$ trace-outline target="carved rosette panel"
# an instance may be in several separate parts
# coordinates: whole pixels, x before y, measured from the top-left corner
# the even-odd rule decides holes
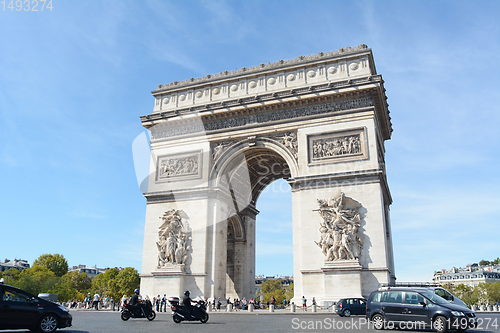
[[[201,151],[179,154],[164,156],[159,156],[157,161],[156,180],[161,181],[180,180],[197,178],[201,177],[201,172],[202,168],[201,166],[202,156]]]
[[[359,260],[363,245],[361,229],[361,214],[359,211],[362,206],[360,203],[346,196],[342,191],[340,194],[333,196],[329,200],[318,199],[319,209],[316,210],[322,218],[319,229],[321,236],[320,240],[316,243],[320,248],[327,261]]]
[[[191,238],[187,230],[184,220],[186,220],[188,217],[184,211],[172,209],[165,212],[163,216],[161,217],[162,223],[159,228],[158,234],[159,240],[156,244],[158,249],[158,261],[157,268],[168,268],[169,266],[186,264],[191,250],[190,242]]]

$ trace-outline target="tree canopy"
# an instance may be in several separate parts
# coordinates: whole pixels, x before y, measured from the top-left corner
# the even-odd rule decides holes
[[[53,272],[56,276],[61,277],[68,272],[68,264],[66,260],[63,255],[57,254],[44,254],[34,261],[33,265],[37,265],[46,267]]]
[[[61,254],[43,254],[34,261],[32,267],[19,271],[18,269],[12,268],[4,272],[0,272],[0,277],[5,278],[5,284],[11,285],[36,295],[40,293],[49,293],[58,294],[58,301],[68,301],[74,298],[83,301],[87,293],[93,293],[97,292],[100,296],[108,296],[118,300],[124,295],[131,296],[135,288],[139,288],[140,278],[137,270],[133,268],[129,267],[119,271],[115,268],[108,269],[103,273],[99,274],[92,279],[87,274],[76,271],[68,272],[68,265],[66,259]]]
[[[266,280],[261,284],[261,288],[257,296],[263,296],[263,301],[266,305],[271,302],[271,298],[274,296],[276,306],[282,304],[285,299],[288,301],[293,297],[293,283],[289,286],[285,288],[282,284],[280,280]]]

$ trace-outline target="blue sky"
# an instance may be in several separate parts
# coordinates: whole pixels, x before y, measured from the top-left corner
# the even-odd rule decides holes
[[[377,71],[384,77],[394,130],[391,140],[386,142],[388,179],[393,199],[391,211],[396,272],[399,281],[429,281],[434,271],[500,256],[500,193],[499,107],[500,1],[91,1],[52,1],[53,11],[34,12],[0,11],[0,171],[2,188],[0,202],[1,243],[0,258],[35,260],[42,253],[60,253],[66,257],[70,265],[131,266],[140,270],[146,202],[137,184],[132,154],[132,141],[143,132],[139,116],[152,113],[154,100],[150,93],[158,85],[221,72],[365,43],[373,50]],[[261,212],[257,224],[257,275],[292,274],[291,195],[281,183],[273,183],[259,200],[257,207]]]

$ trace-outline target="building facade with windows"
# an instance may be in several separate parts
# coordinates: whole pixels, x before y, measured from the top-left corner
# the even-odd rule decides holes
[[[3,272],[8,270],[12,268],[19,269],[17,270],[21,271],[27,268],[31,268],[27,260],[17,259],[11,260],[7,259],[6,258],[4,262],[0,262],[0,272]]]
[[[449,270],[444,269],[435,273],[433,280],[435,284],[443,285],[447,284],[456,285],[463,284],[468,286],[475,287],[480,283],[487,283],[500,282],[500,265],[494,265],[480,266],[477,264],[471,264],[473,265],[468,265],[464,268],[453,268]]]

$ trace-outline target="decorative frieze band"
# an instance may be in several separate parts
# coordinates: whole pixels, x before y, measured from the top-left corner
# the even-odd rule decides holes
[[[340,111],[356,109],[374,106],[374,101],[372,96],[355,99],[338,101],[316,105],[298,108],[293,108],[269,112],[265,112],[258,114],[250,114],[221,119],[205,121],[201,124],[198,122],[185,125],[174,124],[170,125],[159,124],[151,128],[152,140],[189,134],[214,131],[224,129],[228,129],[255,124],[255,125],[278,121],[301,118],[305,117],[332,113]]]
[[[164,156],[159,156],[157,161],[156,180],[158,182],[176,180],[180,180],[200,178],[202,169],[201,165],[202,155],[202,151],[200,151]]]

